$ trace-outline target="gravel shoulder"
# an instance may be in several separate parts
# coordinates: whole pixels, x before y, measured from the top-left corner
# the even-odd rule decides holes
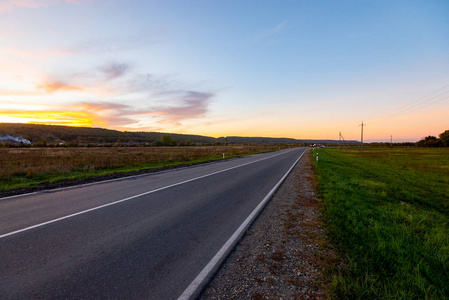
[[[214,299],[329,299],[330,276],[325,274],[339,263],[336,253],[325,235],[321,212],[322,208],[316,192],[316,181],[311,160],[311,151],[307,151],[255,222],[247,231],[245,235],[228,257],[213,279],[205,289],[199,299],[203,300]]]

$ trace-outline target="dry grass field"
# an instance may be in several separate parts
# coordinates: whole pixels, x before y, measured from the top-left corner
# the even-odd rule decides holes
[[[106,175],[111,173],[135,171],[184,164],[189,164],[221,159],[224,152],[226,158],[261,152],[277,150],[279,146],[202,146],[200,147],[128,147],[82,148],[0,148],[0,190],[28,187],[45,182],[54,182],[59,180],[83,178]]]

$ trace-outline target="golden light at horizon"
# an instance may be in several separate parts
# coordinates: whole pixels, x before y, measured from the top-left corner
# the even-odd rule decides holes
[[[338,140],[338,132],[341,131],[346,140],[360,140],[360,128],[356,125],[352,124],[345,124],[338,128],[329,128],[325,129],[326,134],[323,135],[323,128],[319,127],[314,128],[306,125],[300,122],[291,125],[290,130],[283,130],[281,134],[273,127],[271,131],[266,121],[253,121],[259,125],[248,129],[244,127],[240,127],[238,123],[233,126],[228,126],[220,129],[215,126],[202,127],[205,130],[196,130],[195,126],[185,126],[182,131],[169,129],[156,129],[149,127],[133,128],[116,126],[112,123],[102,120],[101,116],[90,112],[84,112],[70,111],[66,112],[56,111],[36,111],[32,112],[12,111],[6,112],[0,110],[0,123],[25,123],[34,124],[57,125],[80,127],[100,127],[110,129],[132,131],[150,131],[173,132],[188,134],[197,134],[216,137],[223,136],[256,136],[286,138],[309,139],[323,139]],[[437,135],[443,132],[446,128],[436,129],[432,128],[437,126],[427,121],[424,124],[415,120],[408,120],[402,119],[405,127],[399,128],[393,133],[387,128],[391,128],[387,121],[381,128],[378,124],[370,123],[370,128],[366,128],[365,138],[367,141],[372,140],[389,140],[392,134],[395,141],[405,140],[416,141],[428,135]],[[410,130],[421,132],[418,137],[411,136]],[[437,119],[435,123],[440,123]]]
[[[191,134],[197,134],[216,137],[223,136],[253,136],[295,138],[300,139],[323,139],[338,140],[338,135],[341,131],[346,140],[360,140],[360,128],[358,121],[350,119],[336,123],[326,121],[325,116],[318,120],[314,117],[296,118],[287,114],[283,114],[284,118],[279,117],[279,115],[233,119],[224,121],[211,116],[204,119],[196,119],[186,120],[181,123],[171,122],[162,123],[160,119],[155,119],[146,114],[139,115],[134,112],[127,114],[126,110],[121,110],[122,106],[118,104],[102,103],[82,103],[58,106],[52,105],[29,104],[9,102],[5,104],[3,110],[0,109],[0,123],[25,123],[82,127],[97,127],[125,131],[152,131]],[[446,123],[448,110],[442,109],[436,112],[431,110],[406,116],[378,121],[363,120],[369,125],[365,128],[365,137],[366,141],[389,140],[392,135],[394,140],[399,141],[403,140],[416,141],[428,135],[438,135],[448,128],[440,125]],[[157,114],[152,112],[152,116]]]
[[[97,115],[87,112],[80,112],[72,111],[68,112],[54,111],[36,111],[32,112],[10,111],[0,111],[0,122],[7,123],[36,123],[50,125],[60,125],[80,127],[105,126],[105,123],[99,119]]]

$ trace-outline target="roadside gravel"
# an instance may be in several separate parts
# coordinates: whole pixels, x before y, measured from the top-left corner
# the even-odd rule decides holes
[[[324,276],[324,272],[339,263],[338,259],[323,230],[324,224],[321,217],[321,205],[317,197],[315,178],[311,161],[311,151],[308,151],[290,174],[264,210],[229,256],[200,297],[201,300],[218,299],[328,299],[329,276]]]

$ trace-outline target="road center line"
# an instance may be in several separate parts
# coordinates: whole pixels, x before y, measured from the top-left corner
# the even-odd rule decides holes
[[[4,234],[0,235],[0,239],[6,237],[19,233],[40,227],[63,220],[83,214],[103,208],[124,202],[146,195],[190,182],[207,177],[211,176],[241,167],[276,157],[290,152],[295,150],[289,150],[291,151],[282,152],[272,156],[267,157],[257,160],[232,167],[190,179],[146,192],[126,198],[92,208],[75,213],[38,224],[21,229]]]

